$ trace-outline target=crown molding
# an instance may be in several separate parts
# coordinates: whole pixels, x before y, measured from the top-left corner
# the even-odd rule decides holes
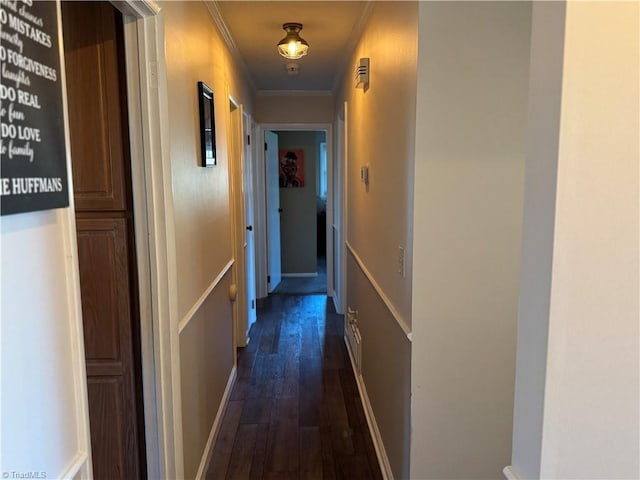
[[[345,46],[344,52],[346,52],[344,59],[334,79],[332,92],[337,92],[339,89],[341,80],[344,76],[347,69],[351,62],[351,58],[363,33],[374,6],[375,0],[368,0],[363,7],[361,15],[357,23],[355,24],[351,34]]]
[[[161,8],[156,1],[152,0],[112,0],[111,3],[122,12],[137,18],[143,18],[157,15],[160,12]]]
[[[241,69],[248,84],[249,84],[253,91],[257,90],[256,86],[248,68],[242,57],[241,53],[238,48],[229,29],[226,24],[218,6],[218,2],[214,0],[205,0],[204,2],[224,42],[236,63]]]
[[[256,96],[320,96],[322,97],[333,96],[333,92],[329,90],[258,90],[256,92]]]

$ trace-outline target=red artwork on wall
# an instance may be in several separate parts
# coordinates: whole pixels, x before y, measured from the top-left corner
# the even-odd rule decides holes
[[[295,188],[304,187],[304,151],[300,149],[279,149],[279,184],[280,188]]]

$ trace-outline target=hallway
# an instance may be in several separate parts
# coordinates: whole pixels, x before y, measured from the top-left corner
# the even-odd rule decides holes
[[[241,349],[238,356],[237,377],[216,442],[206,479],[281,479],[296,478],[305,479],[326,478],[371,479],[382,478],[362,407],[357,387],[343,339],[343,317],[335,313],[332,303],[323,295],[297,296],[274,295],[267,298],[250,333],[251,340],[248,347]]]
[[[322,256],[317,258],[317,275],[313,277],[293,277],[283,278],[274,291],[275,294],[293,295],[325,294],[327,291],[327,274],[326,257]]]

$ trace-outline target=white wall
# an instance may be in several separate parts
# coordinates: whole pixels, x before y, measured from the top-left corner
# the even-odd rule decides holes
[[[89,425],[79,283],[77,249],[75,239],[75,220],[73,206],[64,209],[0,216],[0,347],[1,351],[0,398],[1,437],[0,442],[0,472],[7,478],[13,478],[14,473],[38,473],[43,478],[60,478],[80,475],[85,478],[91,473]],[[65,113],[65,132],[68,149],[68,124]],[[70,161],[67,157],[67,170],[71,186]],[[59,20],[58,34],[61,39],[61,24]],[[64,67],[60,73],[64,77]]]
[[[567,3],[564,51],[564,60],[552,278],[541,468],[541,476],[547,478],[638,478],[640,474],[639,413],[639,275],[638,271],[639,221],[640,98],[639,93],[640,63],[640,7],[638,3],[571,3]]]
[[[538,478],[540,473],[540,460],[542,436],[542,421],[544,413],[544,391],[546,368],[546,350],[548,335],[548,319],[550,300],[556,191],[557,161],[559,135],[565,12],[565,2],[540,2],[534,5],[532,14],[531,54],[529,92],[529,108],[527,134],[527,158],[525,172],[525,191],[520,293],[517,335],[517,360],[514,408],[514,426],[512,460],[522,478]]]
[[[525,239],[523,246],[523,289],[517,328],[524,333],[518,344],[518,354],[512,473],[522,478],[600,479],[636,479],[640,477],[639,410],[639,250],[640,76],[640,5],[636,2],[567,2],[565,16],[561,15],[564,7],[535,4],[532,29],[531,104],[525,216],[525,232],[537,232],[537,238]]]
[[[411,477],[423,479],[498,479],[511,451],[515,342],[519,285],[529,53],[530,4],[522,2],[423,2],[419,7],[418,77],[413,233],[414,249],[412,311]]]
[[[68,474],[73,462],[89,453],[86,395],[81,319],[76,315],[74,273],[77,268],[77,258],[70,244],[73,218],[69,208],[49,211],[5,216],[0,218],[1,280],[2,422],[2,447],[0,461],[0,472],[45,472],[48,478],[60,478],[64,474]]]

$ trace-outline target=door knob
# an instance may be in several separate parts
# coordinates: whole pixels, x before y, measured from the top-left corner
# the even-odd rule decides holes
[[[246,230],[250,231],[254,230],[253,229],[252,225],[248,225],[250,226],[246,226]]]

